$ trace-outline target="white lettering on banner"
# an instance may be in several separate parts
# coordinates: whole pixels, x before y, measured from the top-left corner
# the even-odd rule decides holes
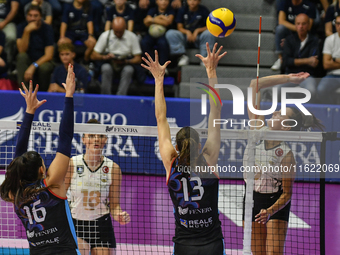
[[[127,125],[127,120],[126,116],[122,113],[116,113],[112,115],[110,113],[102,112],[96,113],[98,112],[90,112],[82,111],[81,113],[80,111],[81,117],[81,123],[85,123],[90,119],[98,119],[100,123],[106,124],[119,125]],[[60,122],[62,118],[62,115],[63,111],[61,110],[43,110],[39,113],[38,117],[39,121],[43,121],[52,122]],[[78,114],[77,110],[76,112],[75,110],[74,115],[75,121],[77,118]]]

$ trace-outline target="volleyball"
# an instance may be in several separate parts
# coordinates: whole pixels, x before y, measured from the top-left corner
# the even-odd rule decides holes
[[[150,35],[155,38],[158,38],[162,36],[166,32],[166,28],[164,26],[157,24],[152,24],[151,26],[150,24],[149,31],[148,29]]]
[[[229,36],[234,30],[236,26],[236,20],[234,15],[233,12],[226,8],[218,8],[210,13],[207,19],[206,24],[207,28],[211,34],[215,36],[216,37],[221,37],[221,38]]]

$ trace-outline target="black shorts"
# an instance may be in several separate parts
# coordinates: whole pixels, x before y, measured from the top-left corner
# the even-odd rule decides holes
[[[91,221],[86,221],[74,219],[73,220],[77,236],[77,237],[82,239],[91,245],[91,249],[97,247],[116,248],[116,242],[110,214],[107,214],[95,220]]]
[[[205,245],[186,245],[175,243],[174,246],[174,250],[172,255],[225,255],[224,242],[223,238],[215,241]]]
[[[257,215],[261,210],[262,209],[266,209],[273,205],[279,198],[283,192],[282,189],[281,191],[274,193],[259,193],[254,191],[253,194],[254,206],[252,216],[252,220],[254,223],[255,219],[255,215]],[[291,203],[290,201],[286,206],[270,217],[270,219],[277,219],[289,222],[289,215],[290,211]],[[243,219],[244,221],[245,207],[245,198],[244,196],[243,203]]]

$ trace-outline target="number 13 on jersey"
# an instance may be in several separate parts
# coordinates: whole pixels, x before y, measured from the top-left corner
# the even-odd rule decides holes
[[[202,182],[200,178],[196,176],[192,177],[191,176],[189,183],[194,182],[195,182],[195,186],[191,189],[193,190],[191,191],[198,190],[199,194],[198,196],[193,196],[191,197],[191,201],[197,201],[201,200],[204,194],[204,189],[202,186]],[[184,201],[189,201],[188,181],[187,179],[183,177],[181,180],[181,181],[183,184],[183,191]]]

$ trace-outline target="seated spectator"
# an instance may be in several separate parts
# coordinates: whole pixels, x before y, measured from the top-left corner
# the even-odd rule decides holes
[[[7,55],[7,60],[9,64],[13,64],[16,48],[15,42],[16,38],[16,26],[13,20],[18,12],[19,8],[19,1],[17,0],[6,0],[8,1],[3,1],[0,5],[0,29],[4,32],[6,36],[6,40],[4,49]]]
[[[154,2],[147,0],[138,0],[136,4],[136,8],[134,14],[134,32],[139,38],[140,41],[144,35],[145,36],[147,33],[148,28],[145,26],[144,21],[150,9],[156,6]]]
[[[46,24],[52,25],[52,9],[51,4],[43,0],[33,0],[32,2],[25,5],[24,9],[25,13],[27,12],[28,8],[32,5],[37,5],[41,8],[42,12],[42,18]]]
[[[127,29],[132,32],[133,32],[134,22],[134,11],[126,2],[126,0],[114,0],[114,5],[107,8],[106,9],[106,14],[107,14],[105,26],[105,31],[110,30],[112,26],[111,24],[113,19],[117,17],[123,17],[125,20],[127,24]]]
[[[296,32],[286,37],[283,50],[283,61],[285,68],[285,73],[287,74],[292,73],[307,72],[311,75],[305,80],[299,84],[300,87],[307,89],[311,92],[311,98],[310,103],[316,103],[316,93],[317,83],[315,78],[316,68],[319,62],[318,58],[319,50],[318,51],[319,40],[317,37],[309,33],[308,34],[309,22],[309,17],[305,14],[300,14],[296,16],[295,21]],[[279,86],[279,88],[286,87],[295,87],[298,85],[292,83],[287,83]],[[290,96],[298,96],[296,95],[287,95]],[[278,92],[281,92],[280,88]]]
[[[101,94],[112,94],[112,90],[113,78],[115,74],[120,74],[120,78],[117,95],[126,95],[134,72],[134,65],[140,66],[141,60],[141,49],[136,35],[132,32],[127,30],[125,21],[123,17],[118,17],[113,20],[111,30],[103,32],[100,36],[92,54],[91,58],[96,61],[106,61],[101,67],[102,83]]]
[[[50,77],[54,67],[52,61],[54,50],[54,41],[53,30],[51,26],[42,21],[41,7],[32,4],[28,9],[26,15],[26,21],[17,26],[17,43],[18,53],[17,60],[18,82],[27,82],[30,80],[35,80],[33,84],[39,83],[39,91],[47,91],[49,85]]]
[[[86,48],[84,55],[84,60],[86,64],[90,60],[90,56],[96,43],[96,40],[94,36],[94,32],[92,11],[89,0],[74,0],[73,4],[65,4],[63,13],[62,18],[62,22],[60,28],[60,37],[58,41],[58,45],[65,43],[73,43],[76,41],[80,41],[85,44]]]
[[[325,70],[327,70],[327,75],[321,79],[317,88],[317,94],[319,102],[325,104],[332,104],[336,103],[336,99],[333,97],[334,93],[340,86],[340,16],[337,16],[335,20],[335,24],[337,32],[329,36],[325,40],[323,50],[323,65]]]
[[[149,10],[147,15],[144,21],[145,26],[149,28],[151,25],[155,24],[163,26],[167,29],[172,25],[174,18],[174,11],[169,4],[170,0],[156,0],[156,4],[157,6]],[[164,34],[158,37],[155,37],[148,32],[141,40],[141,45],[143,53],[147,52],[154,58],[154,48],[156,45],[159,55],[159,62],[162,66],[169,58],[169,46]]]
[[[66,91],[62,83],[66,83],[65,82],[67,76],[67,72],[69,64],[72,64],[76,78],[76,91],[86,90],[88,82],[89,75],[86,69],[82,66],[74,61],[76,55],[73,44],[66,43],[58,45],[59,56],[62,64],[56,67],[53,72],[48,90],[48,92],[60,92],[65,93]]]
[[[175,21],[177,24],[177,30],[171,29],[166,34],[166,38],[169,44],[170,48],[170,55],[176,55],[181,56],[178,63],[178,66],[189,65],[189,57],[185,55],[186,47],[194,47],[200,49],[200,53],[203,57],[207,56],[206,42],[208,42],[211,49],[214,45],[215,41],[215,37],[207,30],[206,24],[206,20],[209,15],[209,10],[204,6],[200,4],[201,0],[187,0],[187,5],[183,7],[179,10]]]
[[[278,24],[280,24],[276,27],[275,34],[275,42],[276,52],[278,55],[278,60],[272,65],[271,69],[276,71],[281,69],[282,57],[282,40],[292,33],[296,31],[296,28],[294,24],[295,18],[298,14],[303,13],[307,14],[310,19],[309,30],[312,28],[314,19],[316,18],[316,9],[313,3],[312,3],[307,0],[288,0],[284,1],[280,1],[278,9],[279,13],[278,18]]]
[[[327,9],[325,17],[325,33],[326,37],[331,35],[336,32],[335,21],[336,17],[340,14],[340,2],[339,0],[335,0]]]
[[[4,50],[5,42],[5,36],[4,32],[0,30],[0,78],[1,78],[6,74],[8,66],[7,65],[7,58],[6,54]]]

